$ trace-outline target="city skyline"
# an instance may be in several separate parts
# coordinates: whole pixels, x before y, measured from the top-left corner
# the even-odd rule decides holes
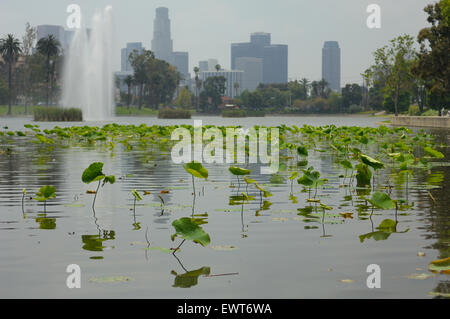
[[[230,47],[231,43],[248,41],[248,34],[261,31],[271,33],[276,42],[289,45],[289,79],[305,77],[312,80],[319,80],[321,76],[321,50],[324,42],[334,40],[340,43],[342,54],[342,84],[362,81],[360,73],[371,64],[373,51],[384,45],[398,34],[408,33],[415,37],[420,29],[426,26],[426,15],[422,10],[429,1],[423,0],[409,0],[406,7],[406,1],[393,2],[385,0],[377,1],[382,10],[382,29],[368,29],[366,25],[367,14],[366,7],[374,1],[348,1],[344,4],[328,0],[317,2],[310,1],[302,2],[286,0],[282,5],[275,3],[257,3],[253,1],[239,2],[234,0],[226,1],[210,1],[198,0],[194,5],[175,0],[169,3],[157,2],[153,4],[137,0],[132,6],[116,0],[95,2],[80,0],[79,4],[85,17],[89,20],[97,8],[101,8],[108,4],[112,4],[115,20],[117,53],[129,42],[142,42],[144,47],[150,48],[153,31],[154,12],[157,7],[164,6],[169,7],[172,23],[172,38],[176,41],[173,51],[184,50],[189,52],[189,71],[202,60],[210,58],[217,58],[225,69],[230,69]],[[32,3],[21,0],[4,0],[0,5],[0,36],[12,33],[21,38],[25,29],[25,23],[30,22],[34,27],[41,24],[64,25],[67,18],[66,8],[71,1],[44,0],[38,3]],[[120,70],[120,54],[114,54],[115,69]]]

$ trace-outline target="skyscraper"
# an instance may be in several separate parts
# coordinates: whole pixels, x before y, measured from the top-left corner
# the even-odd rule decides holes
[[[231,44],[231,69],[237,69],[236,62],[238,58],[258,58],[263,60],[263,77],[262,82],[267,84],[274,83],[286,83],[288,80],[288,45],[271,45],[271,37],[270,33],[258,32],[251,34],[249,43],[235,43]]]
[[[134,71],[133,70],[129,61],[129,55],[135,50],[139,51],[138,52],[138,53],[142,53],[143,49],[142,43],[140,42],[135,42],[131,43],[127,43],[126,48],[121,49],[121,72],[132,71]]]
[[[337,41],[326,41],[322,50],[322,79],[328,82],[330,88],[335,91],[340,92],[341,90],[341,53],[339,45]]]
[[[165,60],[165,61],[170,63],[172,58],[173,46],[173,42],[171,38],[171,34],[170,21],[168,14],[168,8],[162,7],[156,8],[156,16],[154,22],[154,27],[152,45],[152,49],[157,59]]]
[[[242,86],[240,89],[241,92],[245,90],[253,91],[257,88],[259,84],[263,82],[263,59],[259,58],[244,57],[236,58],[235,65],[236,69],[244,71],[243,76],[242,82]]]
[[[173,41],[171,38],[171,29],[170,25],[169,12],[168,8],[162,7],[156,8],[156,16],[154,22],[154,27],[152,45],[152,50],[154,53],[156,58],[163,60],[175,66],[182,75],[185,80],[188,80],[190,76],[189,71],[189,56],[188,52],[173,52]]]

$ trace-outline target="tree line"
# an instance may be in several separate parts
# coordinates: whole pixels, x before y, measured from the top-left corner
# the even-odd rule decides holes
[[[60,93],[60,82],[62,65],[61,44],[52,34],[38,40],[35,49],[33,49],[36,38],[36,29],[27,24],[24,36],[21,41],[12,34],[8,34],[5,38],[0,39],[0,104],[8,104],[8,115],[12,114],[12,105],[21,104],[25,105],[25,112],[27,112],[27,106],[41,102],[51,106],[57,100]]]

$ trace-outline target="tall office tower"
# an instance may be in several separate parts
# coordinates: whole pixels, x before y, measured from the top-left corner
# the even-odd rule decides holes
[[[132,43],[127,43],[126,48],[121,49],[121,72],[133,71],[133,69],[129,61],[129,55],[135,50],[136,50],[140,53],[144,52],[143,51],[143,47],[141,42],[136,42]]]
[[[152,50],[154,53],[156,58],[164,60],[169,63],[172,63],[173,43],[171,37],[170,20],[168,14],[168,8],[162,7],[156,8],[156,16],[154,22],[154,30],[152,44]]]
[[[207,71],[209,70],[208,65],[208,61],[206,60],[202,61],[199,61],[199,71],[202,72]]]
[[[251,39],[251,43],[263,46],[270,46],[271,44],[271,35],[270,33],[260,32],[254,32],[256,33],[252,33],[250,37]]]
[[[322,78],[328,82],[330,88],[335,91],[340,92],[341,90],[341,53],[339,45],[337,41],[326,41],[322,50]]]
[[[263,80],[265,84],[278,83],[288,83],[288,45],[271,45],[269,46],[265,46],[263,50]]]
[[[259,84],[263,82],[263,59],[259,58],[244,57],[236,58],[235,65],[237,70],[242,70],[243,72],[242,86],[239,91],[242,92],[245,90],[253,91],[257,88]]]
[[[188,80],[189,78],[189,57],[188,52],[173,52],[173,65],[177,68],[178,72],[182,74],[184,80]]]
[[[37,36],[36,41],[38,41],[43,38],[47,37],[49,35],[53,35],[55,39],[59,41],[60,44],[62,49],[66,49],[65,32],[64,28],[62,26],[56,25],[38,25],[37,28]]]
[[[258,58],[263,60],[263,83],[269,84],[272,83],[287,83],[288,79],[288,45],[275,45],[271,44],[271,33],[257,32],[250,35],[251,41],[247,43],[235,43],[231,44],[231,69],[237,69],[236,62],[238,58]]]

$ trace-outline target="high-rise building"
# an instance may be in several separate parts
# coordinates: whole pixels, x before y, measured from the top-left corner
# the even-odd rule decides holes
[[[263,82],[263,59],[259,58],[244,57],[236,58],[235,64],[236,70],[243,70],[243,79],[242,83],[241,92],[245,90],[253,91],[257,88],[259,84]]]
[[[271,44],[271,37],[270,33],[258,32],[251,34],[249,43],[235,43],[231,44],[231,69],[238,69],[235,62],[240,58],[255,58],[262,59],[263,63],[263,76],[262,83],[270,84],[271,83],[287,83],[288,79],[288,45],[275,45]]]
[[[129,58],[130,54],[135,50],[139,52],[137,53],[142,53],[144,48],[143,47],[141,42],[135,42],[131,43],[127,43],[126,47],[122,49],[121,50],[121,72],[133,71],[133,69],[130,63]]]
[[[224,70],[219,71],[205,71],[199,73],[199,77],[202,81],[204,83],[209,77],[222,76],[226,79],[225,88],[226,86],[225,96],[233,98],[237,96],[242,92],[243,80],[243,76],[244,72],[240,70],[230,70],[228,71]],[[238,90],[235,89],[235,83],[238,83]]]
[[[168,8],[162,7],[156,8],[156,16],[154,22],[154,27],[152,45],[152,49],[157,59],[165,60],[166,62],[171,63],[172,61],[173,46],[173,42],[171,38],[171,33],[170,20],[168,14]]]
[[[60,44],[62,49],[65,50],[66,48],[65,31],[63,27],[58,25],[38,25],[37,28],[36,41],[39,41],[40,39],[48,37],[49,35],[53,35],[53,36]]]
[[[328,82],[329,87],[333,90],[339,92],[341,91],[341,51],[339,45],[337,41],[326,41],[322,50],[322,79]]]
[[[188,52],[173,52],[173,41],[171,38],[171,29],[168,8],[162,7],[156,8],[156,16],[154,22],[154,27],[152,45],[152,50],[154,53],[156,58],[163,60],[175,66],[182,75],[186,81],[190,79],[189,68],[189,56]],[[183,81],[181,85],[186,85]]]
[[[265,46],[263,50],[263,78],[265,84],[278,83],[288,83],[288,45],[271,45],[269,46]]]
[[[173,64],[178,70],[182,75],[184,80],[188,80],[190,78],[189,71],[189,57],[188,52],[173,52],[172,56],[173,62]]]
[[[208,61],[206,60],[202,61],[199,61],[199,71],[201,72],[208,71],[209,69],[208,65]]]

